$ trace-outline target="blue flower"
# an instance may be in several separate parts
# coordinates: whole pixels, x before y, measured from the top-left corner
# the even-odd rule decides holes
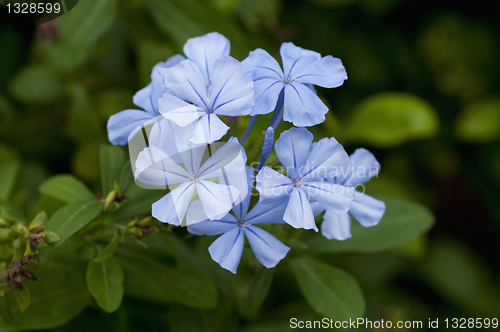
[[[324,217],[321,227],[322,234],[329,239],[345,240],[351,237],[350,229],[351,225],[350,214],[364,227],[369,227],[377,225],[385,212],[385,203],[363,193],[356,191],[350,208],[349,213],[337,214],[333,211],[327,208]],[[360,148],[356,150],[350,157],[346,170],[334,181],[342,185],[353,187],[364,184],[371,178],[379,173],[380,165],[372,153],[365,149]]]
[[[246,71],[243,65],[233,58],[227,56],[215,61],[213,72],[205,74],[209,76],[210,86],[205,84],[204,69],[200,68],[196,63],[188,59],[169,69],[164,75],[166,84],[173,94],[166,93],[159,101],[160,111],[164,117],[183,127],[199,120],[193,134],[192,142],[197,144],[212,143],[225,135],[229,128],[226,124],[219,119],[218,115],[237,116],[249,115],[253,103],[253,81],[246,77]]]
[[[257,176],[257,183],[256,187],[260,194],[260,200],[265,203],[278,201],[286,198],[288,202],[283,219],[289,224],[295,228],[313,229],[318,230],[315,223],[313,210],[310,201],[317,201],[323,208],[327,208],[339,214],[347,212],[353,199],[354,191],[349,187],[325,181],[337,177],[347,164],[348,156],[341,145],[333,138],[325,138],[312,145],[313,136],[306,128],[293,128],[282,133],[280,137],[275,144],[275,150],[279,160],[286,169],[288,177],[268,167],[264,167]]]
[[[218,263],[223,268],[235,273],[241,258],[244,244],[244,237],[246,236],[257,259],[267,268],[271,268],[277,265],[278,262],[285,257],[290,248],[285,245],[273,236],[255,225],[266,223],[283,223],[283,216],[286,206],[286,201],[277,202],[269,204],[257,203],[249,213],[248,211],[251,197],[253,170],[247,165],[248,194],[240,203],[232,209],[233,214],[228,214],[219,220],[204,220],[203,209],[192,209],[188,215],[188,220],[192,220],[188,227],[188,231],[196,235],[223,235],[213,242],[209,249],[212,259]],[[192,206],[200,206],[201,202],[195,201]]]
[[[151,76],[152,80],[149,85],[139,91],[134,95],[133,100],[134,104],[144,110],[125,110],[111,116],[108,121],[107,128],[109,141],[114,145],[126,145],[129,138],[134,135],[145,126],[159,122],[163,120],[158,109],[158,99],[167,91],[167,87],[163,84],[163,79],[160,73],[161,71],[171,67],[185,59],[180,55],[174,55],[165,62],[161,62],[154,66]],[[154,128],[153,135],[156,135],[162,129],[158,128]],[[170,126],[170,123],[163,123],[162,126]]]
[[[313,85],[329,88],[341,86],[348,77],[340,59],[329,56],[322,57],[319,53],[298,47],[290,42],[282,44],[280,51],[283,63],[283,71],[275,59],[262,49],[253,50],[242,63],[246,66],[249,77],[254,80],[255,102],[251,115],[271,113],[276,105],[280,92],[284,90],[283,120],[291,122],[299,127],[316,125],[324,121],[328,108],[314,92]]]
[[[126,145],[129,138],[134,135],[144,127],[153,124],[151,136],[161,136],[161,131],[172,132],[172,125],[162,117],[158,109],[158,100],[165,93],[172,93],[164,83],[164,75],[168,69],[186,59],[184,56],[178,54],[171,57],[165,62],[158,63],[153,69],[151,76],[152,81],[148,86],[142,89],[135,94],[133,100],[135,105],[146,111],[134,110],[125,110],[110,117],[107,126],[109,141],[114,145]],[[230,43],[228,39],[215,31],[202,36],[190,39],[185,44],[183,50],[188,59],[196,63],[201,70],[205,84],[209,85],[211,80],[210,76],[214,68],[215,61],[230,54]]]
[[[238,204],[240,195],[246,194],[246,186],[243,187],[231,180],[245,175],[246,156],[242,152],[242,148],[236,138],[232,138],[223,146],[214,152],[207,158],[207,145],[194,145],[184,138],[187,132],[183,129],[179,134],[179,144],[176,148],[178,152],[176,156],[169,155],[154,144],[142,151],[137,158],[135,176],[138,181],[147,185],[169,187],[171,191],[152,205],[152,215],[159,221],[176,225],[181,225],[190,206],[191,201],[198,195],[200,199],[202,209],[208,219],[218,219],[227,214],[234,204]]]

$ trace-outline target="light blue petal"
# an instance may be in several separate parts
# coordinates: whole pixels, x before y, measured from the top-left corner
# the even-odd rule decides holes
[[[184,183],[156,202],[152,204],[152,216],[162,222],[180,226],[184,218],[195,189],[195,186],[190,183]]]
[[[347,78],[346,71],[341,60],[330,55],[322,58],[307,66],[298,67],[294,73],[293,78],[304,84],[312,84],[328,88],[334,88],[342,85]]]
[[[164,153],[165,152],[153,146],[145,149],[139,153],[135,165],[135,178],[140,182],[148,185],[165,187],[171,185],[179,184],[188,181],[189,175],[185,169],[177,164],[177,162]]]
[[[235,274],[240,261],[243,249],[244,243],[244,237],[243,232],[238,226],[225,233],[212,243],[213,244],[209,247],[209,251],[213,260],[219,264],[222,268],[226,269]]]
[[[156,85],[152,82],[142,89],[137,92],[133,97],[133,101],[135,105],[143,109],[154,116],[160,115],[157,113],[158,107],[158,100],[161,96],[161,95],[166,89],[165,85],[160,80],[159,87],[156,81]],[[153,89],[156,93],[159,90],[161,90],[160,94],[156,96],[156,100],[153,94]]]
[[[332,179],[343,173],[349,157],[342,146],[342,145],[337,142],[335,138],[324,138],[315,143],[311,150],[309,157],[305,166],[301,170],[300,176],[308,180],[317,179],[323,179],[325,178]]]
[[[307,181],[300,187],[307,194],[309,198],[313,198],[325,208],[333,211],[338,214],[347,213],[349,210],[354,197],[354,192],[353,187],[349,187],[331,183],[324,181]]]
[[[225,173],[238,172],[242,171],[244,176],[246,174],[245,167],[245,160],[241,152],[241,146],[238,142],[234,143],[230,143],[228,142],[215,151],[212,150],[212,146],[210,147],[212,154],[200,168],[197,173],[198,177],[205,179],[220,175],[214,173],[219,170],[223,169],[227,172]]]
[[[321,226],[321,231],[324,236],[329,239],[344,240],[352,237],[350,232],[351,226],[351,222],[350,217],[348,213],[336,214],[332,211],[327,210],[325,213],[323,222]]]
[[[264,166],[261,171],[257,174],[256,181],[257,181],[256,188],[260,195],[259,200],[263,203],[269,203],[277,201],[283,199],[289,195],[293,189],[292,185],[292,181],[287,177],[276,171],[266,166]]]
[[[338,176],[337,182],[345,185],[352,186],[356,186],[362,184],[366,182],[371,178],[379,174],[380,169],[380,165],[373,154],[367,150],[362,148],[358,148],[354,153],[350,155],[348,161],[347,166],[339,177]]]
[[[243,220],[246,215],[247,215],[252,194],[254,179],[255,178],[254,171],[250,166],[245,166],[246,180],[246,192],[245,197],[242,198],[240,203],[235,206],[232,210],[235,216],[239,220]],[[241,190],[240,191],[240,195],[242,195]]]
[[[125,110],[111,116],[108,120],[107,124],[108,138],[110,142],[114,145],[125,145],[128,143],[128,139],[130,135],[135,135],[139,131],[146,125],[146,122],[150,121],[155,117],[150,113],[138,110]]]
[[[294,78],[297,72],[315,62],[321,58],[321,56],[319,53],[301,48],[296,46],[290,42],[286,42],[288,43],[283,43],[280,49],[280,53],[283,61],[283,67],[284,77],[290,79]]]
[[[183,56],[179,54],[176,54],[172,56],[165,62],[160,62],[156,64],[153,68],[151,76],[152,81],[163,81],[164,79],[164,75],[168,69],[172,67],[185,60],[187,59]]]
[[[229,128],[217,115],[212,113],[213,114],[207,114],[201,117],[195,129],[193,139],[192,137],[191,141],[196,144],[205,144],[203,143],[211,144],[216,141],[222,138],[227,132]]]
[[[195,184],[197,192],[200,198],[205,213],[210,220],[216,220],[221,218],[229,212],[233,206],[232,203],[239,197],[239,192],[237,188],[224,184],[219,184],[206,180],[201,180]]]
[[[202,116],[207,113],[202,109],[186,102],[180,99],[175,96],[168,94],[163,94],[163,96],[158,100],[159,110],[163,117],[174,122],[178,125],[184,127],[195,121]]]
[[[303,84],[296,82],[294,82],[285,86],[285,91],[283,115],[283,119],[286,121],[291,122],[298,127],[312,126],[324,122],[326,113],[328,112],[328,109],[318,96]]]
[[[218,235],[222,234],[230,230],[235,227],[238,227],[236,218],[232,214],[227,214],[219,220],[206,220],[206,216],[204,216],[204,212],[203,207],[200,200],[196,200],[191,203],[187,215],[187,228],[190,233],[197,235],[210,235],[208,236]]]
[[[233,136],[228,141],[228,143],[236,144],[240,146],[241,152],[244,160],[245,165],[247,161],[247,156],[244,148],[239,142],[238,138]]]
[[[290,248],[285,245],[269,233],[255,226],[246,226],[243,230],[258,261],[262,263],[267,268],[272,268],[276,266],[280,260],[284,258],[290,249]]]
[[[199,37],[189,39],[185,44],[183,50],[185,54],[189,59],[197,64],[203,74],[204,82],[207,86],[211,84],[211,80],[215,62],[219,59],[225,56],[228,56],[230,52],[230,43],[228,39],[222,35],[216,32],[212,32]]]
[[[319,215],[325,211],[325,209],[318,201],[314,200],[310,200],[310,202],[313,213],[315,217]]]
[[[209,110],[209,105],[207,91],[203,76],[198,66],[193,62],[189,60],[185,60],[167,70],[164,75],[165,79],[164,82],[168,88],[179,98],[183,100],[194,104],[205,110]]]
[[[264,224],[268,223],[272,224],[285,222],[283,218],[288,202],[288,198],[286,198],[279,201],[267,204],[258,202],[246,216],[244,219],[247,223],[252,224]]]
[[[162,117],[161,117],[160,121],[156,122],[152,127],[148,138],[149,146],[155,146],[165,153],[168,156],[173,159],[177,163],[181,165],[182,161],[179,157],[177,146],[177,137],[176,132],[185,128],[182,129],[174,123]]]
[[[259,48],[255,50],[250,52],[248,57],[241,63],[246,67],[248,76],[255,81],[260,80],[264,78],[270,78],[276,81],[281,81],[283,77],[283,72],[280,66],[276,60],[267,52]]]
[[[290,199],[286,208],[283,220],[294,228],[313,229],[318,232],[313,213],[309,200],[304,192],[300,189],[294,188],[291,194]]]
[[[274,78],[263,78],[257,81],[254,81],[254,88],[255,92],[254,97],[255,103],[250,114],[251,115],[267,114],[271,112],[275,109],[280,93],[283,89],[285,85],[282,81]]]
[[[246,77],[245,67],[236,60],[231,57],[227,56],[216,61],[211,84],[208,89],[211,102],[211,111],[218,115],[239,116],[243,116],[249,114],[254,103],[254,90],[252,80]]]
[[[363,193],[355,192],[354,200],[352,203],[350,211],[349,211],[352,215],[362,226],[366,227],[370,227],[378,224],[385,212],[386,208],[384,202],[373,198]]]
[[[272,151],[274,142],[274,131],[273,127],[268,127],[266,131],[263,146],[261,151],[261,155],[259,161],[257,165],[256,170],[260,170],[265,163]]]
[[[314,136],[305,128],[292,128],[281,133],[280,137],[275,144],[275,150],[279,160],[286,169],[289,176],[293,179],[297,179],[300,173],[300,169],[304,166],[309,156],[310,148]]]

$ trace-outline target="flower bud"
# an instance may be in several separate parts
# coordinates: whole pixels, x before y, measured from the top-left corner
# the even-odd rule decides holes
[[[58,235],[53,232],[49,231],[45,231],[44,234],[45,235],[44,237],[45,241],[49,244],[52,244],[58,242],[60,239]]]
[[[112,190],[107,196],[105,202],[104,209],[105,211],[109,209],[107,208],[113,203],[115,199],[117,194],[116,190]]]

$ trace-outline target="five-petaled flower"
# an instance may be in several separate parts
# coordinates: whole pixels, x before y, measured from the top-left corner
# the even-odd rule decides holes
[[[354,198],[348,213],[337,214],[332,210],[327,208],[324,217],[321,227],[322,234],[329,239],[345,240],[351,237],[350,229],[351,225],[350,214],[364,227],[370,227],[378,224],[385,212],[385,203],[361,192],[355,191]],[[377,175],[380,169],[380,165],[372,153],[365,149],[360,148],[350,155],[348,163],[345,170],[341,175],[333,181],[344,186],[355,187],[363,184],[373,177]]]
[[[313,229],[317,231],[310,200],[315,200],[322,206],[339,214],[347,212],[353,199],[354,192],[352,188],[338,184],[325,181],[325,179],[332,179],[338,176],[347,163],[348,156],[341,145],[333,138],[325,138],[313,144],[313,136],[306,128],[293,128],[282,133],[280,137],[275,144],[275,150],[279,160],[286,169],[289,178],[266,166],[258,173],[256,187],[260,194],[260,201],[265,202],[275,202],[285,198],[289,200],[284,216],[284,221],[296,228]]]
[[[240,203],[232,209],[233,214],[228,214],[219,220],[206,220],[200,200],[193,202],[193,206],[199,207],[191,210],[187,217],[190,222],[188,226],[188,232],[197,235],[221,235],[209,248],[212,259],[231,272],[235,273],[241,258],[244,245],[244,237],[246,236],[256,257],[266,268],[273,268],[279,261],[285,257],[290,248],[285,245],[269,233],[254,225],[261,224],[283,223],[283,216],[286,206],[286,201],[280,201],[269,204],[257,203],[248,213],[253,183],[253,169],[247,166],[248,194]]]
[[[334,88],[342,85],[347,76],[341,60],[330,55],[323,57],[318,53],[298,47],[289,42],[282,44],[280,51],[283,63],[283,71],[275,59],[262,49],[257,49],[251,52],[247,58],[242,62],[247,68],[248,76],[254,80],[255,102],[251,115],[271,113],[276,105],[280,93],[284,93],[283,120],[291,122],[297,127],[312,126],[324,121],[328,108],[312,90],[310,84],[328,88]]]

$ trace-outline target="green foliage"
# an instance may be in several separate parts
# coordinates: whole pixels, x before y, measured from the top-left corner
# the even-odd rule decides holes
[[[45,181],[39,188],[41,193],[58,199],[65,202],[69,203],[73,203],[79,201],[89,201],[95,198],[94,196],[84,183],[72,175],[68,174],[60,174],[52,177]]]
[[[90,292],[100,307],[105,311],[109,313],[116,311],[121,304],[124,292],[123,284],[124,278],[124,274],[122,268],[114,258],[109,258],[95,263],[95,259],[91,260],[87,268],[86,277],[87,285]],[[96,259],[102,252],[101,247],[97,246],[95,247]]]
[[[19,169],[19,165],[14,162],[4,163],[0,164],[0,200],[4,200],[8,199],[12,191]]]
[[[27,104],[46,103],[52,102],[60,98],[64,93],[64,87],[57,74],[53,69],[45,65],[34,65],[26,67],[13,78],[10,84],[11,93],[20,101]]]
[[[57,21],[60,26],[61,31],[61,35],[49,53],[49,60],[52,66],[65,71],[69,71],[80,65],[88,55],[97,41],[109,28],[113,23],[116,17],[116,5],[115,0],[92,0],[80,2],[77,8],[58,18]]]
[[[309,304],[317,313],[338,321],[354,320],[363,316],[365,308],[365,304],[362,292],[356,280],[346,272],[334,267],[307,257],[301,257],[291,261],[291,266],[300,288],[305,298]]]
[[[439,125],[437,116],[433,107],[424,100],[414,95],[406,93],[384,92],[367,98],[355,107],[345,130],[345,139],[350,141],[367,143],[371,145],[382,147],[391,147],[399,145],[411,140],[432,137],[437,133]]]
[[[56,233],[59,237],[58,245],[62,244],[65,241],[95,218],[102,210],[102,204],[94,200],[92,201],[82,201],[69,204],[58,210],[50,219],[47,223],[46,230]]]
[[[366,228],[361,226],[353,219],[351,232],[352,238],[343,241],[329,240],[323,237],[313,237],[307,242],[309,249],[307,250],[316,253],[323,252],[376,252],[396,248],[416,238],[429,230],[434,223],[434,216],[426,207],[414,202],[389,196],[379,197],[386,205],[386,211],[382,219],[377,226]]]
[[[500,98],[488,98],[476,101],[464,108],[455,122],[455,132],[458,138],[464,141],[481,143],[482,142],[491,142],[500,138]]]
[[[102,145],[100,149],[101,175],[102,191],[104,196],[105,196],[114,189],[114,182],[120,178],[121,171],[125,160],[125,156],[121,148],[107,145]]]

